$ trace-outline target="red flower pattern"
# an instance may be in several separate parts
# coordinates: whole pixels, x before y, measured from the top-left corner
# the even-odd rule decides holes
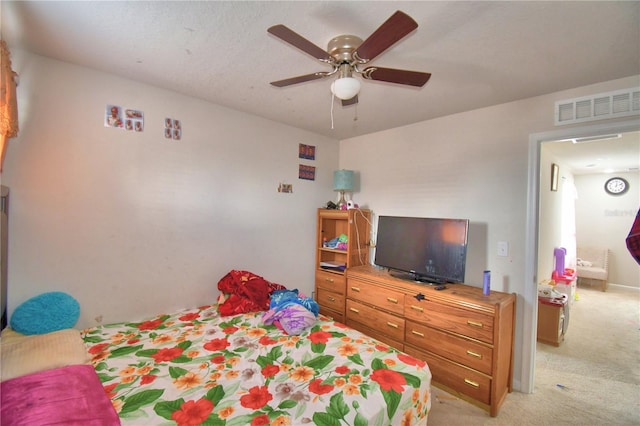
[[[269,425],[270,423],[269,417],[265,414],[260,414],[262,415],[257,416],[252,419],[251,426],[262,426]]]
[[[400,353],[399,355],[398,353],[398,359],[408,365],[421,367],[422,369],[426,365],[426,361],[420,360],[408,355]]]
[[[332,337],[331,333],[326,332],[322,331],[315,331],[317,332],[310,333],[308,337],[312,342],[314,344],[326,344],[331,337]]]
[[[226,338],[215,338],[217,339],[213,339],[204,345],[204,348],[210,351],[217,351],[222,350],[227,348],[230,344]]]
[[[257,410],[261,408],[274,398],[269,392],[267,386],[255,386],[249,389],[249,393],[240,397],[240,403],[243,407],[252,409]]]
[[[180,410],[175,411],[170,417],[175,420],[178,426],[197,426],[204,422],[212,411],[213,411],[214,405],[210,400],[202,398],[197,401],[193,401],[191,400],[187,401],[181,405]]]
[[[243,365],[242,352],[236,351],[235,342],[232,348],[230,339],[241,339],[257,326],[244,319],[228,323],[224,328],[198,328],[180,335],[174,331],[193,324],[194,320],[202,321],[203,325],[217,316],[212,312],[203,312],[207,305],[197,312],[187,311],[175,316],[164,315],[152,320],[134,324],[128,324],[129,330],[117,330],[120,335],[117,339],[104,338],[103,342],[88,347],[96,363],[104,359],[122,355],[118,353],[109,354],[125,345],[144,344],[145,351],[135,353],[137,357],[151,357],[158,364],[137,377],[140,386],[146,385],[145,390],[155,390],[170,378],[166,369],[176,368],[185,369],[200,377],[208,387],[218,386],[216,381],[232,369],[243,381],[248,377]],[[213,402],[190,390],[183,391],[179,399],[163,397],[141,409],[147,412],[162,406],[165,413],[180,426],[194,426],[220,419],[231,420],[240,415],[253,426],[266,426],[275,420],[272,411],[282,400],[284,393],[270,386],[279,384],[289,376],[297,364],[292,364],[287,353],[282,352],[272,349],[273,359],[263,358],[266,363],[260,372],[263,381],[271,384],[247,388],[238,395],[224,395],[221,404],[228,404],[228,398],[240,398],[239,404],[232,410],[217,412]],[[335,361],[325,367],[319,367],[305,379],[308,388],[294,391],[293,381],[285,399],[297,402],[315,400],[325,395],[331,396],[344,391],[342,387],[350,374],[363,381],[358,385],[354,380],[354,386],[377,383],[380,391],[401,393],[409,386],[404,375],[385,367],[373,371],[337,355]],[[339,341],[347,342],[347,337],[354,339],[350,332],[335,329],[350,330],[343,323],[327,323],[331,326],[315,327],[306,338],[295,342],[308,348],[314,356],[321,356],[318,347],[311,349],[309,343],[327,345],[323,356],[332,356]],[[424,361],[396,351],[384,344],[370,341],[366,344],[379,355],[382,351],[408,366],[423,368],[427,365]],[[120,377],[113,377],[114,382],[104,387],[105,394],[115,401],[128,402],[129,383]],[[167,339],[154,341],[155,348],[147,343],[149,338],[155,339],[159,335],[158,328],[166,329],[168,335],[175,333],[182,347],[162,348],[167,345]],[[257,343],[264,347],[284,344],[271,332],[256,339]],[[188,351],[199,352],[188,357],[198,358],[197,365],[189,365],[184,354]],[[209,364],[202,356],[202,347],[211,353]],[[186,343],[193,341],[201,345],[198,349]],[[180,364],[165,364],[179,358]],[[426,404],[422,414],[428,413]],[[196,399],[184,401],[189,396]],[[129,363],[129,369],[137,364]],[[102,336],[108,336],[107,332],[102,332]]]
[[[386,391],[390,391],[392,390],[399,393],[403,392],[406,381],[405,377],[401,374],[395,371],[386,369],[379,369],[374,371],[371,375],[371,379],[379,383],[382,390]]]
[[[88,349],[88,352],[92,354],[97,354],[103,352],[104,349],[109,346],[109,343],[101,343],[93,346]]]
[[[178,319],[185,322],[190,322],[200,317],[199,313],[195,312],[197,313],[191,313],[185,314],[179,317]]]
[[[261,370],[263,376],[266,378],[272,377],[276,375],[280,370],[280,368],[279,367],[272,364],[270,364],[266,366]]]
[[[118,384],[117,382],[106,386],[104,386],[104,388],[105,392],[110,399],[114,397],[117,394],[114,390]]]
[[[388,346],[380,345],[382,344],[377,344],[375,347],[376,350],[384,352],[388,352],[389,348]]]
[[[140,330],[151,330],[155,329],[163,323],[163,319],[154,319],[156,320],[151,320],[140,323],[137,327]]]
[[[278,343],[278,341],[271,338],[271,337],[267,335],[260,337],[259,342],[260,344],[265,346],[272,345]]]
[[[221,364],[225,363],[226,358],[222,355],[218,355],[211,358],[211,362],[217,364]]]
[[[332,385],[327,384],[323,385],[321,384],[322,380],[322,379],[318,378],[313,381],[309,384],[309,391],[319,395],[330,393],[334,388],[334,386]]]
[[[143,375],[141,379],[141,384],[143,385],[152,383],[156,378],[156,376],[154,375]]]
[[[335,368],[335,372],[338,374],[343,375],[349,372],[350,370],[350,368],[346,366],[339,366]]]
[[[158,352],[150,356],[155,360],[156,363],[167,362],[172,360],[178,357],[183,353],[183,349],[178,347],[172,348],[166,348],[158,350]]]

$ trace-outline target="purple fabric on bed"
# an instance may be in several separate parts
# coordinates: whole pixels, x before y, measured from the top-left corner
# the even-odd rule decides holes
[[[120,425],[119,418],[92,365],[73,365],[30,374],[4,381],[0,385],[0,417],[2,426],[27,425],[31,426],[60,425],[105,426]]]

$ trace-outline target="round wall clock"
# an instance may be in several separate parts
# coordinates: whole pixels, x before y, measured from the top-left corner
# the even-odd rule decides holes
[[[605,183],[604,188],[607,193],[611,195],[620,195],[626,192],[629,186],[628,182],[624,179],[620,177],[614,177],[609,179]]]

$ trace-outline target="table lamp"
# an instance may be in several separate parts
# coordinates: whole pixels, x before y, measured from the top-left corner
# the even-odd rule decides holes
[[[340,191],[340,199],[338,202],[338,209],[346,209],[347,203],[344,197],[345,191],[353,191],[354,173],[352,170],[335,170],[333,179],[334,187],[334,191]]]

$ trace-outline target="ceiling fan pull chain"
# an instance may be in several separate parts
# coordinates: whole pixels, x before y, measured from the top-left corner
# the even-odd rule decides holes
[[[333,131],[334,127],[334,113],[333,115],[335,99],[335,93],[334,95],[332,91],[331,100],[330,114],[331,118],[331,128]]]

